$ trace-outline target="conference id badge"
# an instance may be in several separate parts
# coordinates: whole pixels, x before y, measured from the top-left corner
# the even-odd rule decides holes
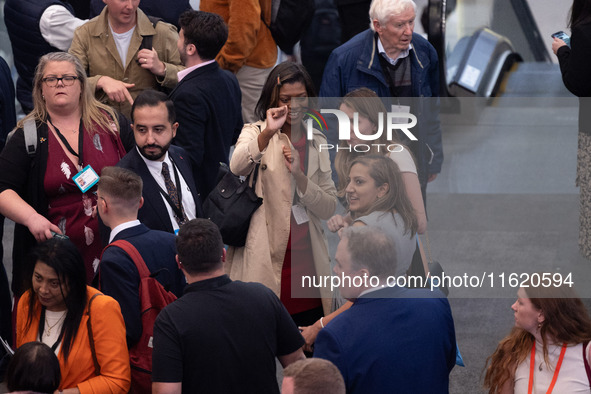
[[[309,222],[309,217],[304,207],[303,206],[298,204],[299,205],[293,205],[292,208],[292,213],[297,224],[300,225]]]
[[[88,165],[75,175],[72,179],[74,182],[83,193],[85,193],[93,186],[98,182],[99,178],[98,174],[94,171],[90,165]]]
[[[393,104],[392,107],[392,111],[390,111],[394,114],[410,114],[410,106],[402,105],[397,105]],[[407,117],[393,117],[391,121],[395,124],[408,124],[409,122],[409,118]]]

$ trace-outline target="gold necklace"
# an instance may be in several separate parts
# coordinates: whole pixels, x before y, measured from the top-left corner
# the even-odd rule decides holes
[[[57,320],[57,322],[50,326],[47,317],[47,313],[45,316],[45,321],[47,326],[46,335],[47,336],[49,337],[51,334],[51,329],[52,329],[65,317],[66,313],[67,312],[64,312],[61,317]]]

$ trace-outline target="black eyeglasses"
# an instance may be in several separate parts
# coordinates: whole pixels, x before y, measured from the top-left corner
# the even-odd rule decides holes
[[[62,82],[64,86],[69,86],[73,85],[75,80],[80,79],[76,76],[72,76],[66,75],[68,76],[58,77],[47,77],[42,79],[42,83],[43,81],[47,86],[51,87],[55,87],[59,81],[63,81]]]

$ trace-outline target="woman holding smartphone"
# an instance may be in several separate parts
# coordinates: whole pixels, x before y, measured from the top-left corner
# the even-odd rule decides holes
[[[582,254],[591,261],[591,75],[589,71],[591,67],[591,2],[587,0],[574,0],[570,11],[569,24],[571,31],[570,48],[563,39],[553,37],[552,49],[558,58],[564,84],[569,91],[579,97],[579,125],[576,184],[580,187],[580,223],[579,244]]]

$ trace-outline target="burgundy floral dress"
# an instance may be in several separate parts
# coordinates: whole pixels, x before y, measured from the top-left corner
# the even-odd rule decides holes
[[[49,201],[48,218],[51,222],[59,227],[63,234],[67,235],[78,248],[82,255],[85,263],[88,285],[92,281],[99,262],[102,249],[102,242],[99,235],[98,226],[98,219],[92,217],[93,206],[96,206],[95,185],[84,194],[71,179],[81,170],[74,165],[60,145],[54,134],[49,130],[48,139],[48,159],[44,181],[44,187]],[[96,126],[90,134],[84,127],[83,134],[83,166],[90,165],[100,177],[102,167],[116,165],[125,153],[123,146],[119,137]]]

